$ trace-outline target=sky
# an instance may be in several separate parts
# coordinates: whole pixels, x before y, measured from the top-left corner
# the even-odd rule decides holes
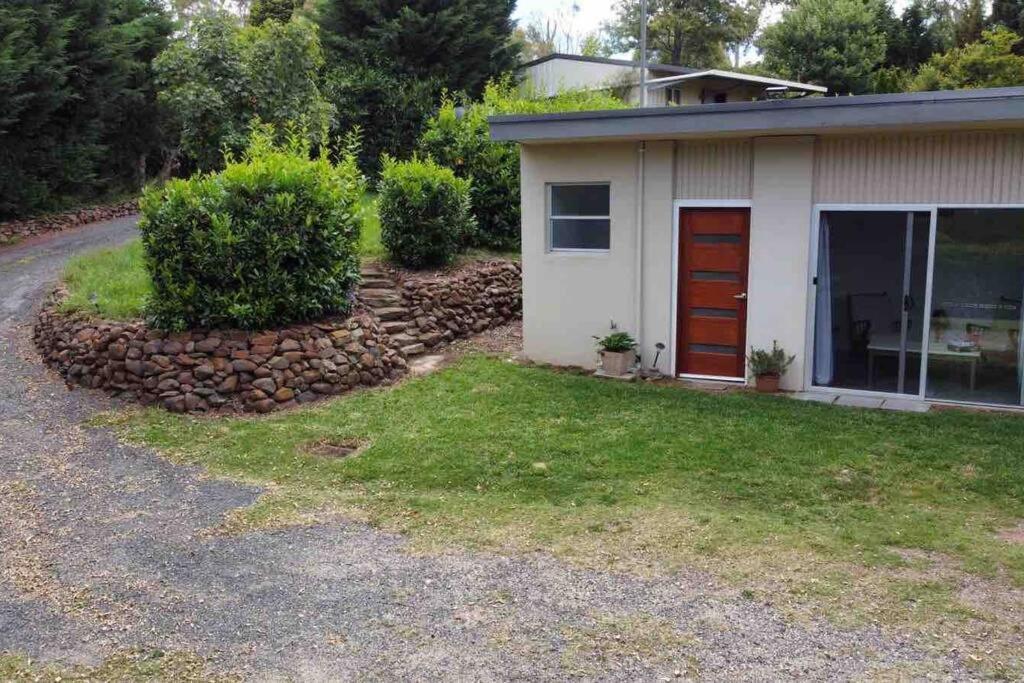
[[[598,28],[614,16],[615,0],[518,0],[516,12],[513,16],[523,24],[529,22],[532,17],[554,15],[559,13],[568,16],[573,5],[577,5],[579,10],[574,17],[573,32],[580,36]],[[764,19],[770,22],[777,17],[781,9],[773,6],[766,13]],[[894,0],[893,5],[898,13],[909,3],[909,0]],[[756,56],[752,51],[747,57],[747,60]]]

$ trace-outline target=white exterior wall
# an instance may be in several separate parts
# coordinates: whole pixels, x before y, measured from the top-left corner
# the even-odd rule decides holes
[[[781,387],[796,391],[803,388],[807,312],[810,229],[813,195],[814,141],[813,137],[756,138],[754,145],[747,321],[747,347],[771,348],[774,340],[789,353],[796,355],[796,360],[783,377]]]
[[[573,89],[596,89],[619,86],[638,80],[638,70],[627,66],[600,63],[577,60],[552,59],[527,68],[524,72],[525,80],[547,96],[555,96],[560,90]]]
[[[522,193],[524,353],[538,362],[594,367],[597,361],[593,336],[608,334],[610,321],[615,321],[620,329],[634,332],[636,175],[638,151],[637,143],[523,146],[521,155]],[[611,249],[606,253],[549,252],[547,248],[547,185],[552,182],[610,182]]]
[[[885,138],[815,138],[808,136],[768,137],[746,140],[647,142],[645,166],[641,348],[646,365],[654,359],[654,343],[665,343],[658,368],[668,373],[676,335],[672,328],[673,264],[677,257],[673,247],[674,200],[751,200],[751,222],[747,346],[770,347],[774,339],[798,358],[782,380],[784,389],[804,389],[812,211],[816,202],[931,202],[976,203],[1024,202],[1024,132],[932,135],[916,156],[906,151],[921,143],[916,136]],[[606,333],[611,319],[622,329],[636,335],[636,228],[639,143],[590,143],[558,145],[524,145],[522,154],[523,194],[524,344],[527,356],[539,362],[593,367],[596,362],[592,336]],[[611,181],[611,248],[608,254],[547,253],[546,182]],[[894,178],[922,166],[934,169],[928,183],[904,178],[900,192],[890,191]],[[884,162],[863,163],[864,149],[887,149]]]

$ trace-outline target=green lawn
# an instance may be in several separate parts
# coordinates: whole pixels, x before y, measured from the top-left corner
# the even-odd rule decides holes
[[[143,261],[143,250],[140,240],[133,240],[122,247],[92,251],[73,257],[65,267],[63,278],[68,290],[68,295],[61,305],[63,310],[89,313],[116,320],[128,320],[141,317],[144,300],[151,292],[151,283]]]
[[[405,382],[395,389],[362,392],[322,406],[264,419],[195,419],[148,409],[123,419],[125,434],[226,475],[274,485],[272,492],[230,524],[237,529],[302,521],[336,509],[410,535],[424,549],[461,545],[511,551],[539,549],[588,565],[645,573],[690,566],[705,569],[798,611],[809,605],[842,618],[887,619],[900,624],[979,618],[979,608],[958,598],[958,576],[994,583],[1010,594],[1024,583],[1024,547],[1000,540],[996,533],[1024,519],[1024,420],[1018,416],[956,412],[921,415],[846,409],[749,394],[712,395],[671,387],[620,384],[476,356],[437,374]],[[329,461],[306,453],[309,444],[352,439],[368,445],[359,456]]]

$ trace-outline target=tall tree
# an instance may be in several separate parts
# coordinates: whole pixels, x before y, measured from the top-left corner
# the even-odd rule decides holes
[[[322,39],[332,65],[370,67],[401,76],[438,81],[450,90],[479,95],[488,80],[516,68],[520,47],[513,39],[514,23],[511,18],[517,0],[377,0],[323,0],[318,12]]]
[[[886,38],[878,23],[880,11],[877,0],[799,0],[796,4],[785,12],[777,23],[765,29],[758,43],[763,55],[764,68],[783,77],[820,84],[839,94],[869,92],[872,72],[883,63],[886,53]]]
[[[277,132],[285,136],[289,125],[300,125],[314,146],[325,143],[331,118],[331,107],[322,94],[321,71],[325,62],[315,28],[306,22],[267,22],[259,26],[240,27],[236,16],[221,12],[199,16],[191,23],[187,33],[165,50],[154,63],[160,89],[160,101],[166,112],[175,145],[168,154],[172,160],[180,155],[190,168],[209,170],[221,167],[224,150],[236,152],[245,147],[254,120],[274,124]]]
[[[992,26],[1003,26],[1019,34],[1024,35],[1024,0],[994,0],[989,21]]]
[[[747,38],[752,33],[751,18],[755,8],[760,11],[759,3],[748,5],[732,0],[650,0],[648,4],[648,42],[649,58],[664,63],[697,67],[727,67],[726,47]],[[606,25],[612,48],[617,51],[635,51],[639,48],[640,0],[619,0],[614,20]]]
[[[897,19],[889,4],[880,4],[880,27],[885,34],[887,46],[885,61],[887,67],[914,70],[929,59],[933,54],[950,49],[954,44],[952,18],[949,6],[945,3],[934,0],[913,0]]]
[[[0,5],[0,217],[23,214],[116,189],[140,180],[145,168],[144,160],[155,147],[154,87],[149,62],[165,43],[172,27],[158,0],[81,0],[73,3],[53,0],[10,0]]]
[[[979,41],[985,28],[985,0],[959,0],[954,7],[954,32],[956,45],[960,47]]]

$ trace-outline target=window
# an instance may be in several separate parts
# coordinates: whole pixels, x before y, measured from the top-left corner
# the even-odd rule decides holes
[[[550,186],[549,209],[549,243],[551,251],[607,251],[610,247],[610,185],[605,184],[566,184]]]

